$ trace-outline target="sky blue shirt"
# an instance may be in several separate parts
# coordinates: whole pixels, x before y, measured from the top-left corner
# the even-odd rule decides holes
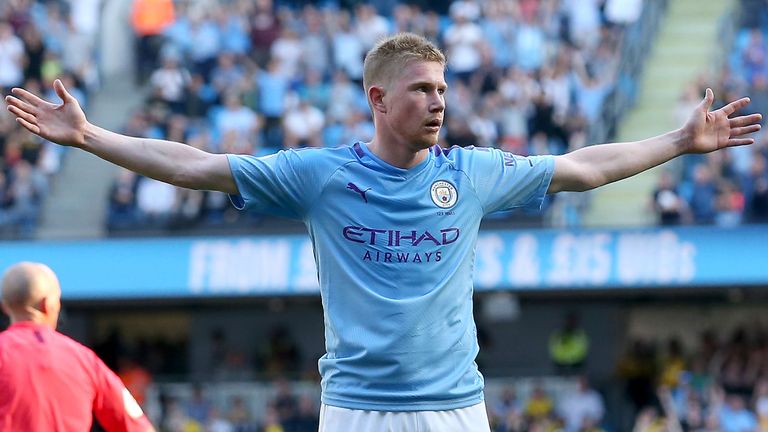
[[[323,403],[344,408],[389,411],[444,410],[471,406],[483,400],[483,378],[474,362],[479,348],[472,311],[473,275],[476,241],[481,218],[489,212],[519,208],[539,209],[552,177],[555,162],[551,156],[520,158],[493,148],[432,148],[424,161],[410,169],[399,169],[379,159],[361,142],[351,147],[290,150],[261,158],[229,155],[229,161],[240,195],[231,197],[235,206],[304,220],[314,248],[324,312],[326,353],[319,361]]]

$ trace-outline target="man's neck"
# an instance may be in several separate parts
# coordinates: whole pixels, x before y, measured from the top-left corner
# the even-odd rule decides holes
[[[375,138],[367,145],[368,149],[379,158],[385,162],[393,166],[404,169],[409,169],[421,163],[428,155],[429,149],[423,149],[415,151],[411,148],[405,146],[387,145],[383,143],[381,139]]]

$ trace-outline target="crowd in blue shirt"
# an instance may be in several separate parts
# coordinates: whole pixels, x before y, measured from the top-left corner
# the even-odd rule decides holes
[[[41,94],[49,100],[58,100],[51,90],[51,84],[57,77],[72,88],[73,94],[83,107],[87,108],[87,94],[99,86],[96,64],[95,41],[98,23],[94,22],[92,6],[98,2],[78,2],[66,0],[50,0],[44,1],[0,2],[0,92],[7,94],[12,87],[23,86],[37,94]],[[48,193],[50,179],[58,172],[63,148],[42,140],[17,126],[7,111],[0,111],[0,237],[31,237],[36,229],[43,201]]]
[[[652,201],[660,224],[666,225],[687,224],[701,224],[728,227],[751,223],[768,223],[768,135],[760,131],[753,146],[735,147],[716,154],[687,156],[662,175],[654,192]],[[679,112],[686,112],[697,104],[706,87],[715,82],[714,90],[719,99],[714,105],[719,106],[731,98],[747,96],[751,97],[749,112],[768,113],[768,14],[765,1],[743,1],[736,27],[732,49],[721,69],[712,77],[703,75],[680,96]]]
[[[167,27],[157,57],[158,66],[145,82],[151,92],[145,106],[135,111],[123,132],[133,135],[182,141],[207,151],[257,155],[271,154],[281,149],[306,146],[337,147],[371,139],[374,128],[362,85],[362,59],[379,37],[399,31],[414,31],[437,43],[447,53],[448,109],[440,143],[443,147],[472,145],[498,148],[520,155],[560,154],[585,145],[590,124],[600,119],[603,101],[614,88],[624,26],[640,14],[628,15],[622,1],[556,2],[533,0],[510,2],[500,0],[437,2],[432,9],[405,2],[295,4],[265,0],[177,5],[176,21]],[[255,219],[235,213],[220,193],[184,191],[121,172],[113,189],[107,227],[112,231],[248,225],[252,226]]]

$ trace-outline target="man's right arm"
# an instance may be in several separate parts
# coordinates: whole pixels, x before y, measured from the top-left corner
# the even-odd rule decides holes
[[[70,95],[60,81],[56,80],[53,88],[64,103],[60,104],[50,103],[23,89],[17,88],[12,89],[13,96],[6,96],[9,111],[16,116],[16,120],[21,126],[45,139],[63,145],[81,148],[111,162],[146,176],[181,187],[196,189],[214,190],[234,194],[238,192],[226,155],[208,153],[181,143],[150,139],[130,137],[105,130],[89,123],[75,98]]]
[[[238,190],[231,172],[226,154],[212,154],[182,143],[152,139],[131,137],[115,133],[88,123],[84,136],[84,142],[81,148],[103,159],[143,175],[184,188],[221,191],[230,194],[237,194]]]

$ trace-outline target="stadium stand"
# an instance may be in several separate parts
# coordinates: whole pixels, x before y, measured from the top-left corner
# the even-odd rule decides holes
[[[670,172],[664,175],[654,192],[653,202],[660,224],[705,224],[729,227],[743,224],[768,222],[768,137],[763,131],[754,146],[730,149],[720,155],[694,156],[685,157],[680,165],[669,168]],[[750,112],[766,112],[768,105],[768,28],[764,3],[745,1],[737,18],[730,54],[725,56],[722,68],[712,77],[703,75],[681,95],[678,105],[678,111],[686,110],[697,102],[698,96],[713,81],[721,102],[731,96],[748,94],[751,98]]]
[[[0,88],[6,95],[11,87],[22,85],[44,95],[50,100],[57,100],[50,90],[53,80],[60,78],[74,89],[73,94],[84,108],[88,108],[88,95],[99,87],[95,49],[98,10],[94,10],[95,2],[53,1],[10,1],[0,4]],[[17,127],[8,113],[4,110],[0,115],[0,232],[4,238],[31,238],[35,232],[43,202],[46,198],[51,179],[59,170],[63,148],[41,140]]]
[[[146,80],[151,96],[126,125],[125,131],[133,135],[180,140],[209,151],[262,155],[297,146],[338,146],[369,139],[374,128],[361,86],[362,57],[379,35],[405,30],[426,34],[445,50],[449,59],[448,79],[451,89],[443,145],[488,145],[521,154],[560,153],[585,145],[607,98],[616,88],[626,26],[639,16],[622,16],[599,2],[551,2],[461,1],[449,3],[448,14],[438,15],[439,2],[425,10],[406,2],[392,4],[389,15],[363,3],[334,12],[337,5],[296,5],[266,1],[254,2],[178,2],[173,20],[153,43],[157,46],[157,64]],[[227,199],[219,193],[184,191],[120,173],[112,189],[107,224],[113,234],[152,230],[163,233],[256,225],[264,220],[245,220],[228,206]],[[586,205],[583,193],[563,196],[547,217],[557,225],[579,225],[579,214]],[[542,224],[540,217],[522,216],[519,220]]]

